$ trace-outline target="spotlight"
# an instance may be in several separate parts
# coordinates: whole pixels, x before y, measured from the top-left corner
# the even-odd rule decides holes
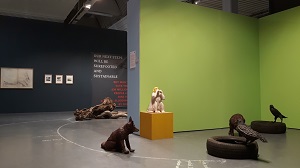
[[[195,0],[194,3],[195,4],[197,5],[198,4],[202,1],[200,0]]]
[[[90,9],[91,8],[91,4],[87,4],[89,3],[85,4],[85,8]]]

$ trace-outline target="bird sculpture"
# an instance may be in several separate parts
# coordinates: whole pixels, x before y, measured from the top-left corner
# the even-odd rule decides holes
[[[272,105],[270,105],[270,110],[273,115],[274,115],[275,119],[274,120],[274,124],[276,122],[277,118],[280,118],[282,123],[283,119],[283,118],[287,118],[287,117],[283,115]]]
[[[251,128],[244,124],[244,122],[240,119],[238,119],[238,124],[236,128],[237,131],[241,136],[246,138],[246,145],[247,145],[258,139],[259,139],[263,142],[267,142],[267,140],[259,133],[255,131]]]

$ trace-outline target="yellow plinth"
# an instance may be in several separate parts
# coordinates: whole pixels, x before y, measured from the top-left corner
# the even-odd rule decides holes
[[[173,138],[173,112],[156,113],[140,112],[140,136],[149,139],[154,140],[158,139],[162,139]]]

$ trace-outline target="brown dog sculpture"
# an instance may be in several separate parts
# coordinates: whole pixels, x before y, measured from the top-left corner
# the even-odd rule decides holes
[[[132,134],[133,132],[137,132],[140,130],[136,128],[133,121],[131,117],[130,116],[129,120],[130,121],[123,126],[112,132],[110,136],[106,141],[101,144],[101,148],[107,151],[121,152],[122,153],[127,154],[130,152],[134,152],[135,150],[131,148],[129,140],[129,134]],[[127,148],[129,149],[129,151],[125,149],[124,140],[125,140]]]

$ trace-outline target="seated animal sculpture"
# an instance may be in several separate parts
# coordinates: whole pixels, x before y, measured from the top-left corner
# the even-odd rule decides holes
[[[148,107],[147,112],[165,112],[163,100],[165,100],[165,96],[162,90],[159,90],[158,87],[154,87],[151,97],[151,100]]]
[[[129,140],[129,134],[132,134],[133,132],[137,132],[140,130],[136,128],[133,121],[131,117],[130,116],[129,120],[130,121],[123,126],[112,132],[108,139],[105,142],[101,143],[101,148],[107,151],[119,152],[121,153],[128,154],[129,152],[134,152],[135,150],[131,148]],[[126,150],[124,142],[125,140],[126,145],[129,150]]]
[[[234,136],[234,131],[236,128],[238,124],[238,120],[243,121],[241,122],[245,123],[245,119],[244,119],[243,115],[239,114],[234,114],[230,119],[229,121],[229,125],[230,129],[228,134],[232,136]],[[239,136],[241,136],[240,134]]]

